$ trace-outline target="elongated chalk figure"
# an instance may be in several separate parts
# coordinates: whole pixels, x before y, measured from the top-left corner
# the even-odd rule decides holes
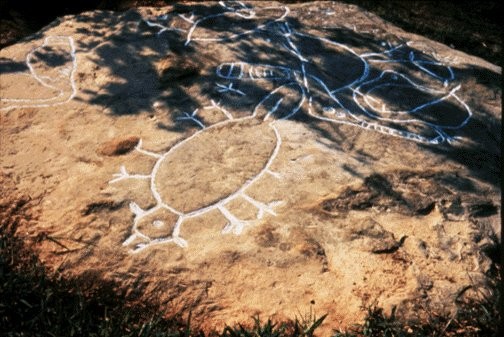
[[[1,89],[0,110],[9,110],[17,108],[30,107],[49,107],[66,103],[72,99],[76,94],[76,88],[74,76],[77,67],[76,52],[73,38],[68,36],[48,36],[40,46],[30,51],[26,56],[25,62],[29,72],[19,72],[2,76],[2,87],[7,87]],[[22,84],[25,90],[15,89]],[[9,96],[9,88],[16,92]],[[19,96],[21,92],[25,96]]]

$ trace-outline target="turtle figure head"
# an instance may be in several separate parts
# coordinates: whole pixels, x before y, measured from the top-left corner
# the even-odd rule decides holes
[[[129,237],[123,242],[123,246],[129,247],[131,251],[136,252],[154,244],[158,244],[172,241],[176,243],[182,239],[178,238],[178,233],[175,233],[175,229],[178,222],[178,216],[166,208],[157,206],[146,211],[140,208],[136,203],[132,202],[130,205],[130,209],[135,215],[133,228]]]

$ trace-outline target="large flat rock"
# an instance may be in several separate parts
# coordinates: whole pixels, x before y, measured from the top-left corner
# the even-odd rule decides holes
[[[31,37],[0,51],[1,101],[1,175],[38,203],[38,221],[23,225],[19,233],[39,239],[34,247],[46,265],[69,276],[111,281],[127,291],[132,300],[160,303],[168,315],[192,311],[193,322],[208,330],[248,320],[253,314],[282,320],[313,310],[318,316],[328,313],[322,332],[358,322],[363,317],[362,306],[376,304],[410,318],[431,310],[442,314],[455,310],[457,302],[487,294],[495,271],[490,252],[500,240],[501,67],[399,29],[357,7],[333,2],[315,2],[287,5],[274,2],[241,3],[224,1],[138,9],[120,13],[97,11],[61,18]]]

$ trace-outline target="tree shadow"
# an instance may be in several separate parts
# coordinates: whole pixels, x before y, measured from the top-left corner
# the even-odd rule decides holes
[[[27,65],[23,62],[16,62],[7,58],[1,56],[0,61],[0,74],[12,73],[21,72],[27,71],[28,69]]]
[[[103,107],[105,112],[116,118],[126,115],[148,114],[159,116],[158,128],[181,133],[198,126],[186,115],[196,111],[195,117],[206,126],[226,118],[226,111],[236,118],[251,115],[262,101],[265,111],[274,111],[272,117],[290,119],[308,126],[329,146],[346,152],[366,165],[375,160],[373,155],[353,147],[352,138],[362,132],[380,132],[412,139],[422,151],[431,152],[465,167],[476,177],[497,187],[500,183],[500,119],[481,101],[490,102],[497,108],[500,104],[500,74],[475,65],[452,65],[450,69],[422,50],[383,30],[378,36],[345,28],[328,28],[316,22],[306,28],[297,17],[289,16],[281,20],[282,10],[257,9],[257,20],[248,20],[249,8],[225,9],[218,3],[192,4],[176,4],[163,11],[142,11],[133,9],[122,13],[96,11],[75,16],[76,24],[86,25],[75,32],[87,37],[76,42],[79,52],[90,52],[89,61],[102,73],[108,74],[104,84],[87,86],[76,99]],[[2,71],[10,72],[23,66],[2,59]],[[294,116],[288,114],[300,101],[304,89],[305,100]],[[446,142],[463,136],[463,146],[456,146]],[[348,124],[356,128],[355,135],[348,135]],[[300,54],[307,60],[304,64],[299,59]],[[196,29],[191,25],[197,21]]]

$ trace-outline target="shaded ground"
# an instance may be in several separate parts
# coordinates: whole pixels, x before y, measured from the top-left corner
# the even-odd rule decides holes
[[[501,20],[497,13],[501,13],[503,9],[503,2],[493,1],[486,1],[477,3],[472,1],[393,1],[346,0],[342,2],[355,4],[389,21],[407,31],[415,33],[443,43],[455,49],[464,51],[470,54],[476,55],[491,62],[502,66],[502,39]]]

